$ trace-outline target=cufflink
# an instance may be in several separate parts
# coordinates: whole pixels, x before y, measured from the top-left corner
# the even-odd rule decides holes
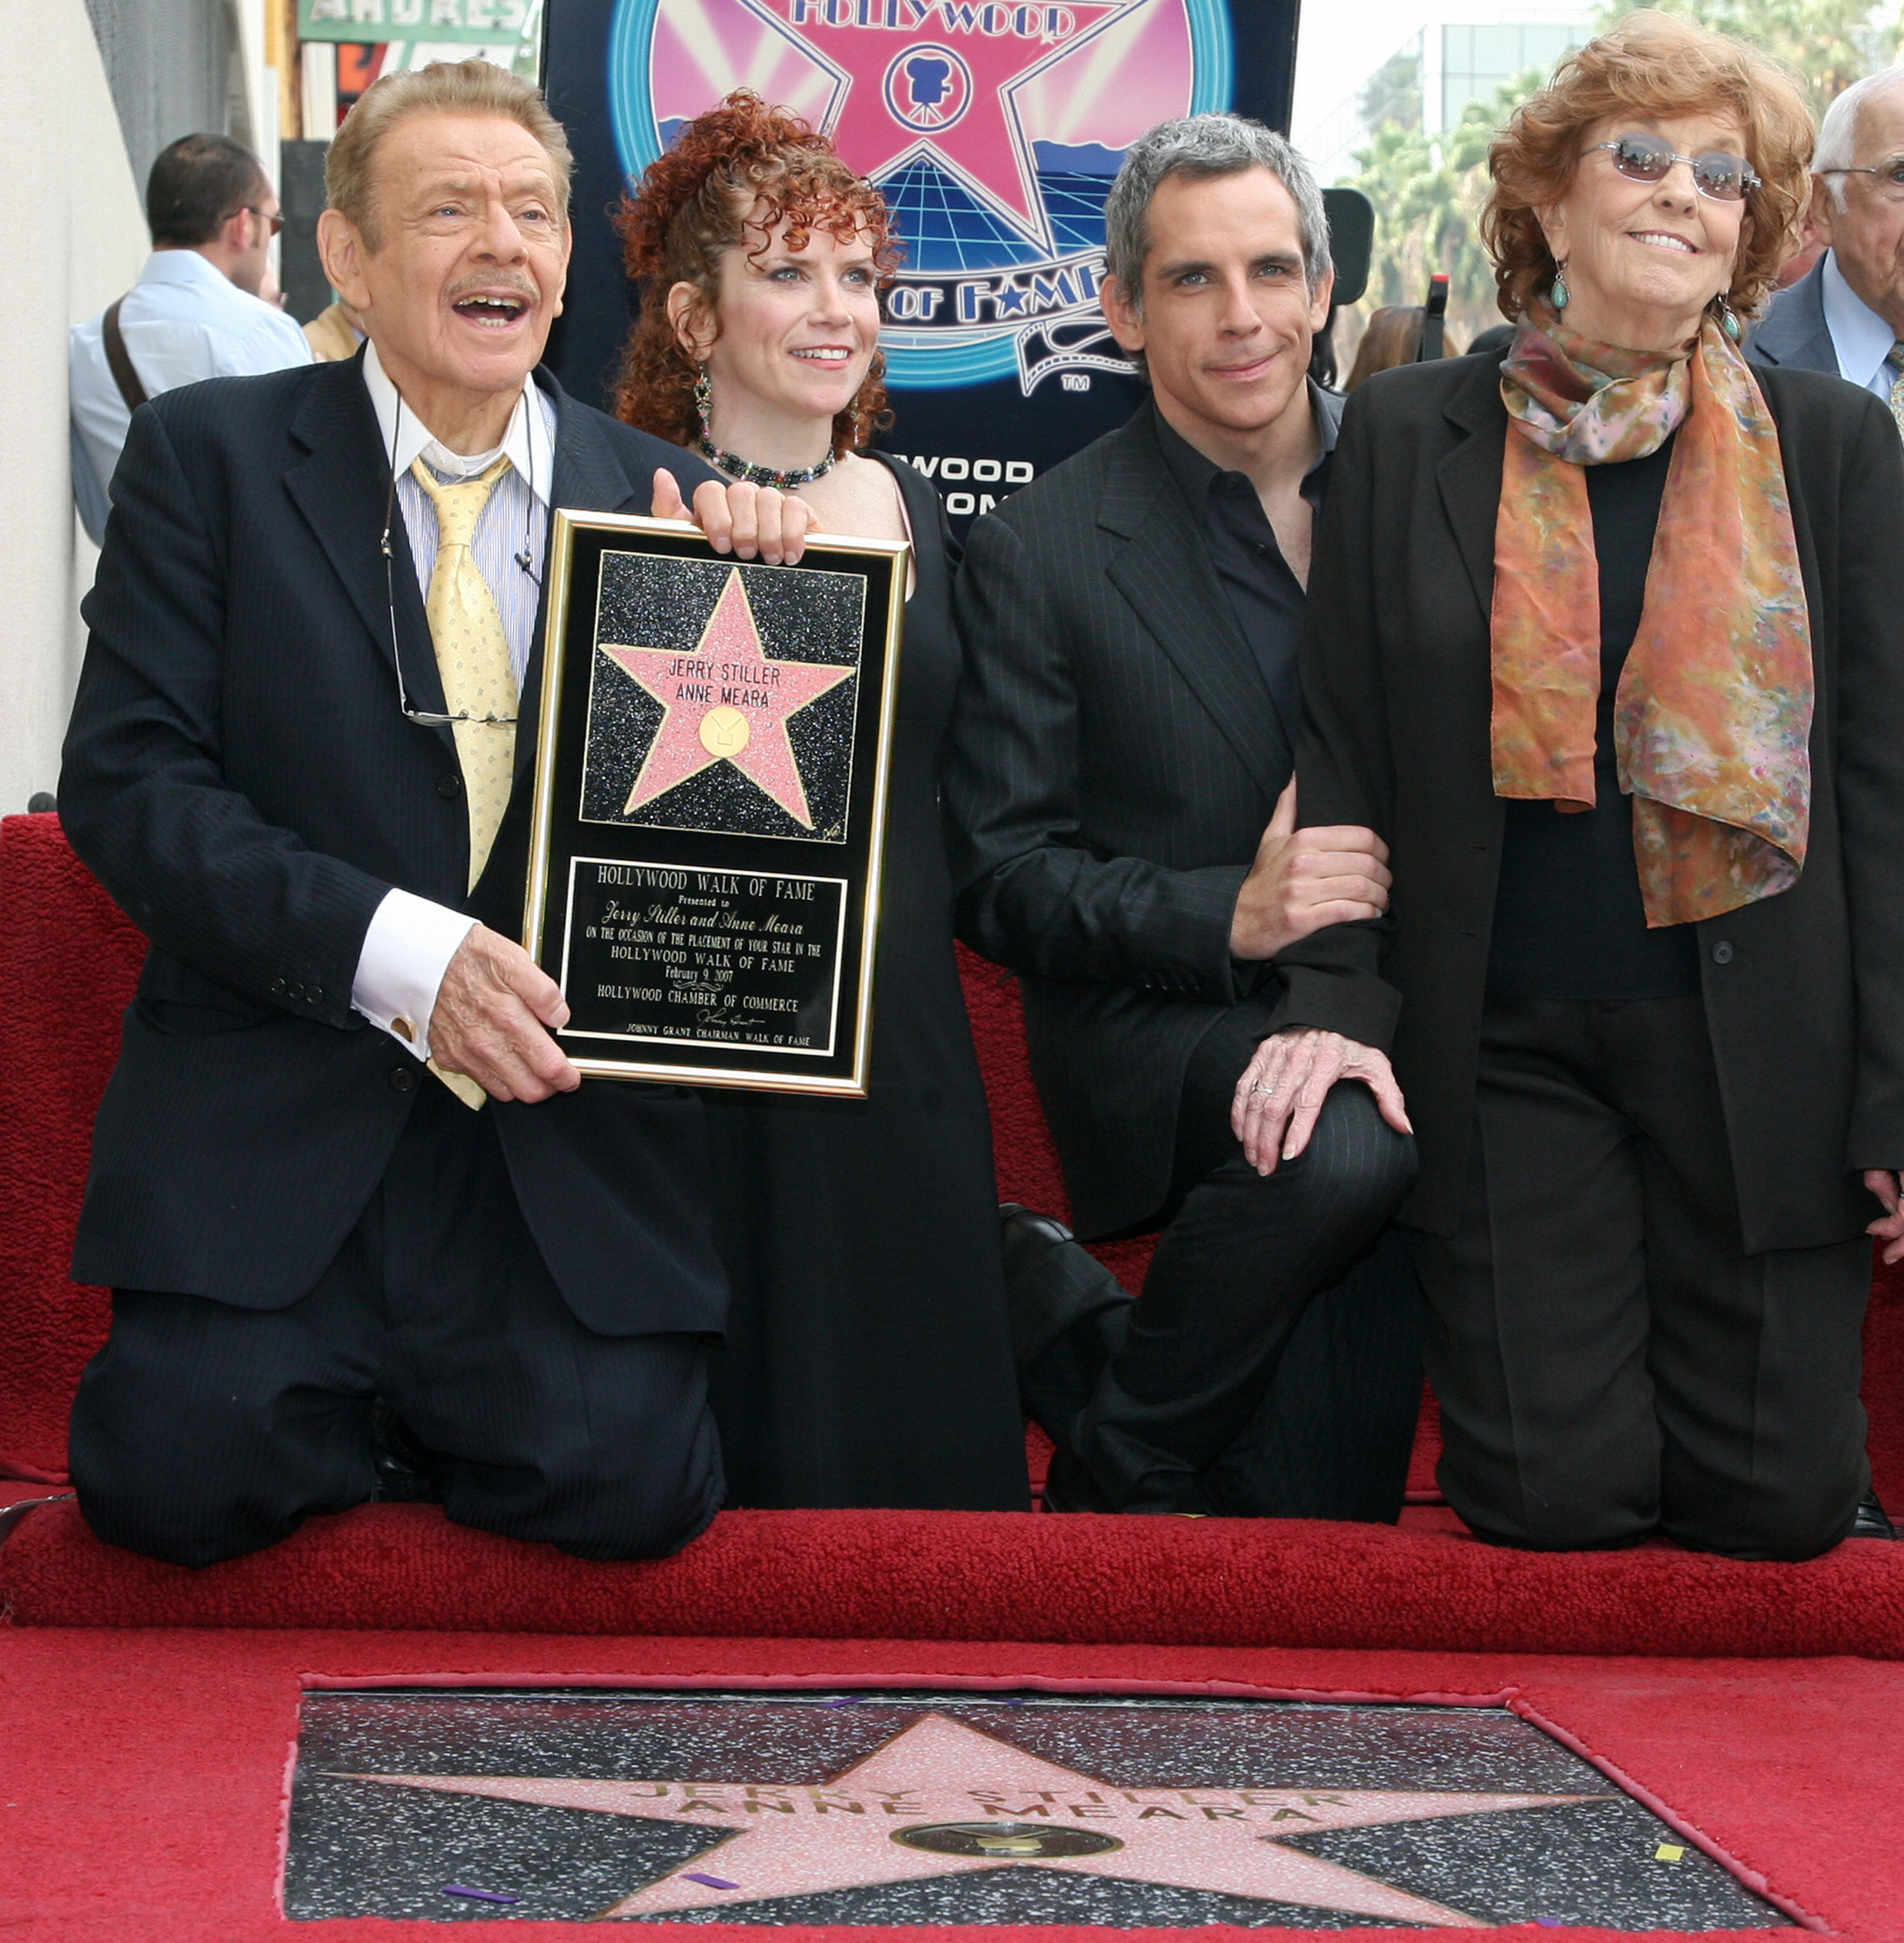
[[[416,1037],[415,1029],[412,1022],[407,1016],[398,1016],[391,1021],[391,1030],[407,1044],[414,1045]]]

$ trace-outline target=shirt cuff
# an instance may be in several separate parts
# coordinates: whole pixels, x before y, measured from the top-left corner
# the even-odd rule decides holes
[[[404,1043],[421,1060],[430,1057],[428,1027],[442,979],[451,960],[477,922],[467,915],[393,888],[379,906],[367,929],[353,984],[352,1000],[354,1009]]]

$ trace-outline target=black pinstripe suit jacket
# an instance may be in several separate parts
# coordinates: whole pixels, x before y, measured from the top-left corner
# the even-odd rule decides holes
[[[1128,423],[1012,496],[972,528],[956,597],[966,660],[945,772],[962,935],[974,948],[1022,973],[1031,1059],[1081,1232],[1101,1234],[1144,1220],[1167,1197],[1182,1079],[1193,1048],[1223,1008],[1280,991],[1275,973],[1232,960],[1227,944],[1235,899],[1291,769],[1297,723],[1285,723],[1212,568],[1201,529],[1164,459],[1149,402]]]
[[[520,932],[541,634],[522,695],[514,796],[482,879],[465,896],[468,830],[451,732],[412,723],[400,711],[392,626],[414,707],[443,710],[431,640],[400,518],[389,583],[379,545],[391,475],[358,360],[181,388],[134,415],[96,585],[84,605],[91,634],[66,744],[60,809],[74,847],[152,944],[98,1121],[74,1271],[81,1281],[201,1294],[242,1306],[280,1307],[303,1294],[336,1253],[379,1183],[416,1094],[415,1062],[350,1008],[353,978],[368,922],[392,886],[475,913],[507,935]],[[490,1105],[523,1210],[545,1260],[580,1319],[606,1334],[719,1328],[726,1295],[708,1230],[700,1104],[687,1094],[595,1081],[539,1106]],[[712,474],[690,456],[566,398],[544,377],[557,407],[553,504],[645,513],[658,465],[689,489]]]

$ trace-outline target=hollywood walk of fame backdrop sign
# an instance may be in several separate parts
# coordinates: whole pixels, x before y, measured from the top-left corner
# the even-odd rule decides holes
[[[858,1926],[1061,1925],[1466,1929],[1528,1921],[1645,1931],[1784,1928],[1789,1920],[1550,1736],[1503,1708],[1072,1695],[381,1691],[306,1694],[293,1791],[284,1907],[293,1919],[366,1915]]]
[[[575,152],[575,252],[548,359],[568,390],[597,403],[619,365],[635,302],[610,215],[625,186],[670,146],[683,124],[743,84],[806,116],[885,197],[905,254],[885,299],[884,348],[897,420],[878,441],[941,484],[954,530],[1130,416],[1145,391],[1109,333],[1098,299],[1106,254],[1103,203],[1129,145],[1155,122],[1189,113],[1229,108],[1286,130],[1294,73],[1297,0],[548,0],[545,82]]]
[[[572,1016],[557,1036],[583,1074],[852,1096],[866,1091],[886,802],[907,548],[891,542],[812,542],[797,567],[735,563],[683,523],[560,511],[551,549],[548,634],[525,922],[525,946],[561,987]]]

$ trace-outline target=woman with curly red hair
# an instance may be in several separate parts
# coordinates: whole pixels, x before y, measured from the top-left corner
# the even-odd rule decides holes
[[[1378,978],[1400,993],[1393,1059],[1417,1130],[1421,1173],[1404,1212],[1432,1312],[1427,1358],[1446,1435],[1439,1479],[1450,1504],[1485,1538],[1540,1549],[1623,1546],[1657,1535],[1738,1558],[1807,1558],[1856,1530],[1890,1535],[1869,1492],[1859,1356],[1874,1232],[1904,1254],[1904,464],[1884,404],[1834,376],[1747,363],[1743,326],[1765,300],[1806,196],[1811,118],[1793,81],[1752,47],[1657,12],[1638,11],[1571,54],[1496,138],[1482,227],[1515,339],[1503,362],[1457,358],[1377,374],[1349,401],[1310,588],[1302,661],[1307,730],[1297,766],[1305,820],[1372,826],[1391,845],[1392,925],[1325,929],[1285,954],[1342,1020],[1370,1018]],[[1272,1038],[1254,1079],[1283,1093],[1290,1044]]]
[[[883,201],[802,119],[742,90],[683,127],[619,213],[626,266],[643,297],[616,403],[623,420],[696,450],[726,476],[772,493],[797,490],[825,530],[912,543],[878,948],[869,1099],[825,1102],[726,1091],[707,1094],[718,1241],[734,1286],[726,1352],[715,1361],[714,1397],[733,1505],[1024,1509],[1028,1493],[1006,1300],[987,1112],[952,953],[952,896],[936,810],[939,749],[961,663],[949,604],[951,545],[935,491],[914,468],[862,450],[885,415],[879,291],[898,256]]]

